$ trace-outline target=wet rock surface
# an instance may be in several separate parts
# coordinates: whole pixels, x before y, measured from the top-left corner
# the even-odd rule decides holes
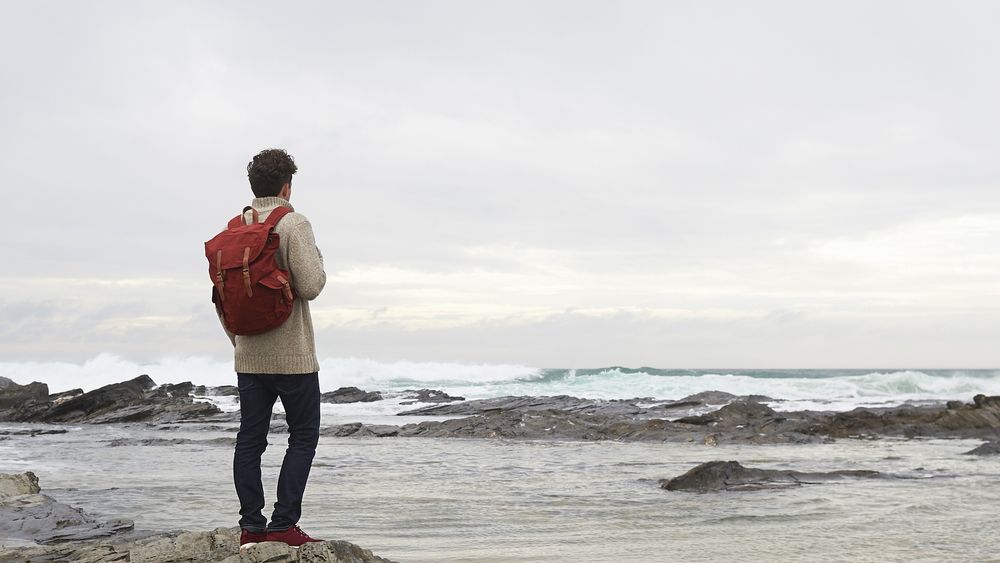
[[[965,453],[967,455],[987,456],[1000,455],[1000,441],[993,441],[991,442],[987,442]]]
[[[654,441],[691,441],[714,445],[730,443],[770,444],[779,443],[815,443],[837,438],[872,438],[884,436],[997,439],[1000,435],[1000,397],[976,396],[972,403],[868,409],[861,408],[841,413],[813,411],[779,412],[761,402],[770,398],[759,396],[736,396],[719,392],[707,392],[674,401],[639,399],[601,401],[564,396],[546,397],[504,397],[425,407],[402,412],[400,416],[447,415],[462,417],[443,421],[427,421],[399,426],[397,436],[535,439]],[[720,401],[729,403],[717,408],[712,404]],[[339,435],[355,435],[343,429]],[[694,411],[699,414],[680,415]]]
[[[878,471],[858,470],[851,470],[824,472],[801,472],[797,471],[748,468],[735,461],[711,461],[699,465],[682,475],[671,479],[661,479],[660,484],[661,488],[672,491],[707,492],[760,490],[765,489],[780,489],[824,482],[848,479],[863,479],[876,478],[882,476]]]
[[[384,396],[379,392],[368,392],[355,387],[342,387],[330,392],[321,394],[321,402],[327,403],[342,404],[362,402],[372,402],[382,400]]]
[[[34,383],[24,386],[9,386],[0,392],[8,398],[12,392],[23,398],[15,404],[0,403],[0,421],[72,423],[82,422],[93,423],[112,423],[145,421],[164,422],[194,419],[221,413],[216,406],[203,402],[195,402],[189,395],[193,386],[189,383],[172,385],[168,384],[156,389],[154,381],[145,374],[128,381],[108,385],[87,393],[51,399],[46,384]]]
[[[29,540],[42,544],[87,540],[111,536],[133,528],[133,521],[125,520],[101,521],[78,509],[57,501],[41,493],[37,477],[31,471],[20,474],[0,474],[0,536]]]

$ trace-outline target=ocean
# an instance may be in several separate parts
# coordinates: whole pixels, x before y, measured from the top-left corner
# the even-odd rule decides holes
[[[382,362],[353,358],[321,360],[320,382],[323,392],[353,385],[362,389],[393,392],[408,389],[431,388],[472,399],[514,395],[567,395],[598,399],[627,399],[634,398],[677,399],[710,389],[740,395],[763,395],[777,400],[770,405],[777,410],[849,410],[858,406],[880,407],[912,402],[970,400],[975,394],[1000,395],[1000,370],[858,369],[673,369],[617,366],[570,369],[549,369],[518,365],[406,362]],[[103,354],[81,364],[57,362],[0,362],[0,375],[21,383],[44,381],[53,393],[79,387],[86,391],[147,373],[158,384],[188,381],[202,385],[235,385],[231,362],[199,358],[169,358],[147,363],[132,362],[110,354]],[[380,414],[393,413],[392,402],[371,407]]]
[[[1000,504],[1000,458],[962,455],[982,441],[889,438],[814,444],[759,445],[481,440],[450,438],[324,438],[320,442],[305,500],[302,526],[314,536],[350,540],[383,556],[406,563],[594,562],[865,561],[1000,561],[1000,540],[995,532],[996,511]],[[1000,395],[1000,370],[786,370],[625,368],[545,369],[516,365],[479,365],[331,359],[322,362],[321,381],[324,392],[345,386],[390,392],[427,387],[472,399],[509,395],[569,395],[604,399],[645,397],[668,400],[707,390],[766,395],[775,409],[836,409],[971,399],[977,393]],[[29,435],[12,433],[0,443],[0,472],[35,471],[46,494],[102,517],[134,519],[138,528],[203,530],[236,524],[238,508],[231,481],[232,446],[209,440],[235,437],[235,431],[209,426],[164,430],[140,425],[68,425],[64,434]],[[45,363],[2,363],[0,374],[17,382],[44,381],[53,392],[78,387],[87,390],[147,373],[158,383],[234,384],[230,364],[192,357],[138,365],[108,354],[83,364]],[[733,459],[748,467],[817,471],[877,469],[890,478],[816,484],[781,490],[715,493],[667,492],[657,481],[678,476],[701,462]],[[392,398],[379,402],[323,406],[323,426],[355,421],[405,423],[395,413],[412,407]],[[270,492],[279,470],[285,435],[274,434],[263,461],[264,478]],[[184,444],[111,446],[112,439],[189,438]],[[230,397],[210,397],[226,411],[239,408]],[[52,426],[3,423],[0,431]]]

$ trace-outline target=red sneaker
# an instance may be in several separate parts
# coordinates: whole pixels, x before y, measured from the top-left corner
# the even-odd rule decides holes
[[[240,540],[240,549],[247,548],[256,544],[257,543],[266,541],[267,532],[252,532],[246,529],[241,529]]]
[[[264,541],[273,541],[282,542],[292,547],[298,547],[306,543],[313,542],[320,542],[324,540],[312,538],[305,533],[296,525],[286,530],[278,531],[268,531]]]

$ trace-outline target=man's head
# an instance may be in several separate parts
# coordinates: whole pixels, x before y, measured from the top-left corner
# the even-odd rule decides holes
[[[247,166],[248,176],[252,191],[256,197],[263,197],[283,195],[287,198],[290,192],[290,186],[292,175],[296,173],[297,167],[293,158],[282,149],[266,149],[257,154]]]

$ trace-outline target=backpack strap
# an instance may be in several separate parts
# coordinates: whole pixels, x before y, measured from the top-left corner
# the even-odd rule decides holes
[[[246,211],[252,211],[253,224],[260,222],[258,211],[250,206],[246,206],[240,215],[238,215],[228,222],[227,227],[231,229],[246,224],[244,221]],[[271,211],[264,223],[273,228],[287,213],[291,212],[290,208],[283,206],[278,206]]]
[[[264,223],[272,228],[276,226],[277,224],[284,216],[292,211],[290,208],[283,206],[278,206],[271,211],[268,216]]]
[[[245,214],[250,210],[252,213],[253,224],[259,223],[259,215],[258,211],[250,206],[246,206],[241,213],[229,221],[227,225],[229,229],[235,228],[246,224],[245,219]]]

